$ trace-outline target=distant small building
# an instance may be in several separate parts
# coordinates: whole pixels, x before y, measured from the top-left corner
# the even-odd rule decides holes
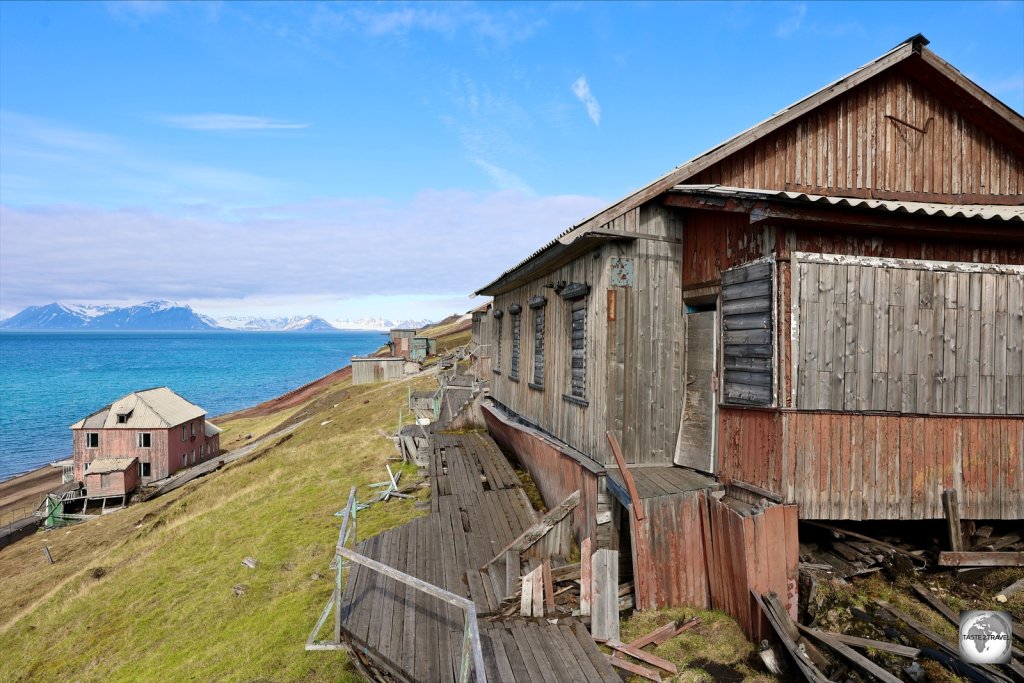
[[[416,336],[411,339],[411,349],[409,357],[413,360],[424,360],[429,356],[436,355],[436,339],[430,337]]]
[[[206,420],[206,411],[188,401],[165,386],[131,393],[72,425],[73,437],[73,475],[75,481],[83,483],[89,498],[124,497],[139,485],[167,477],[185,467],[205,461],[219,454],[219,428]]]
[[[417,366],[413,372],[418,371],[418,364],[409,363],[403,356],[381,356],[379,357],[353,357],[351,361],[353,372],[353,385],[367,384],[403,378],[404,374],[408,374],[407,365],[413,365]]]
[[[395,328],[390,330],[390,337],[389,346],[391,350],[391,355],[409,358],[412,352],[412,348],[413,338],[417,336],[417,330],[410,328]]]

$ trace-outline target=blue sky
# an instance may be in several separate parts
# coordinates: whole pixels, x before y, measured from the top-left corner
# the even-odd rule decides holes
[[[916,32],[925,33],[934,51],[1019,112],[1024,108],[1024,3],[640,3],[404,4],[111,2],[1,3],[0,8],[0,315],[55,300],[111,304],[161,298],[186,302],[209,314],[437,317],[471,307],[470,292],[574,222],[881,54]]]

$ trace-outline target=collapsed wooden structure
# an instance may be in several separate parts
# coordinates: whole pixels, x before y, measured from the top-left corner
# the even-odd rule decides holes
[[[571,516],[576,537],[630,556],[639,608],[689,604],[721,606],[740,618],[758,612],[748,592],[777,593],[785,610],[795,611],[796,520],[931,519],[944,517],[943,491],[956,491],[961,519],[1024,519],[1024,119],[934,54],[916,35],[872,62],[680,167],[565,232],[476,292],[493,297],[490,309],[473,313],[473,331],[493,404],[484,410],[489,431],[529,470],[549,506],[579,489],[582,500]],[[742,585],[727,595],[712,584],[725,576]],[[744,628],[755,637],[766,624],[749,618]]]

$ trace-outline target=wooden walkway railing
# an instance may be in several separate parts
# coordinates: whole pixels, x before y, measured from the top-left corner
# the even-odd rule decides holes
[[[365,556],[345,546],[351,534],[354,543],[356,532],[357,502],[353,485],[343,516],[342,525],[336,549],[335,560],[337,573],[335,589],[306,642],[305,650],[352,650],[343,642],[342,625],[342,585],[345,561],[355,563],[462,610],[464,615],[464,625],[460,669],[458,677],[459,683],[468,683],[472,680],[478,683],[487,683],[476,610],[474,602]],[[324,641],[316,639],[334,608],[334,641]],[[357,665],[361,666],[361,662],[354,658]]]

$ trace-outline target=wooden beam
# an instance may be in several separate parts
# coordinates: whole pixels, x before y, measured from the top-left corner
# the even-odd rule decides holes
[[[661,679],[660,674],[656,671],[633,663],[626,660],[615,658],[609,655],[605,654],[605,656],[611,665],[652,681],[656,681],[660,683]]]
[[[888,642],[876,640],[832,632],[823,632],[832,638],[846,645],[867,649],[874,649],[910,659],[916,659],[920,653],[920,649]]]
[[[628,644],[617,641],[610,640],[605,644],[617,651],[635,658],[673,674],[677,674],[678,670],[675,664],[668,660]]]
[[[808,635],[827,645],[853,665],[880,681],[884,683],[902,683],[901,679],[893,675],[870,660],[824,632],[809,628],[797,623],[798,630]]]
[[[761,595],[755,589],[749,592],[753,597],[770,623],[782,645],[789,651],[791,657],[806,680],[812,683],[828,683],[828,679],[810,660],[807,654],[799,649],[791,632],[795,631],[792,620],[784,609],[778,611]],[[774,594],[768,594],[769,598]]]
[[[601,236],[612,237],[623,239],[641,239],[666,242],[676,244],[681,244],[681,240],[675,238],[659,235],[644,233],[636,233],[618,230],[598,228],[588,232],[588,234]]]
[[[950,541],[950,549],[955,552],[963,551],[965,547],[965,543],[963,529],[960,520],[958,494],[955,489],[948,489],[943,491],[942,496],[942,502],[947,521]]]
[[[626,464],[616,437],[612,431],[607,431],[606,436],[610,445],[621,475],[629,493],[634,516],[638,521],[645,519],[645,514],[643,504],[636,487],[633,477]]]
[[[505,561],[506,552],[513,551],[521,553],[539,541],[553,528],[574,509],[578,506],[580,499],[580,492],[578,488],[557,506],[544,515],[542,519],[526,530],[518,537],[512,541],[500,551],[479,570],[484,571],[490,564],[501,561]]]
[[[544,559],[542,565],[542,572],[544,592],[545,602],[545,609],[547,613],[553,613],[555,609],[554,591],[551,570],[551,566],[550,559]]]
[[[988,552],[980,551],[948,552],[944,551],[939,554],[938,565],[943,566],[961,567],[965,566],[974,567],[1024,567],[1024,552]]]

